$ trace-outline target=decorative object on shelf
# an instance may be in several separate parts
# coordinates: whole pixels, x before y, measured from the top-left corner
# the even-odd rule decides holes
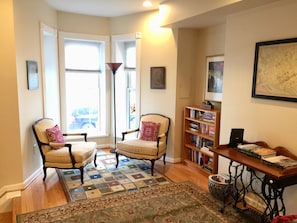
[[[262,42],[257,42],[255,49],[254,70],[253,74],[252,97],[257,98],[279,100],[288,101],[292,101],[297,102],[297,94],[296,90],[297,86],[297,76],[295,75],[297,72],[296,62],[297,54],[297,38],[293,38],[289,39],[286,39]]]
[[[224,56],[212,56],[206,58],[207,62],[206,67],[206,79],[205,94],[205,98],[206,100],[217,101],[222,101],[222,89],[223,83],[224,63]]]
[[[150,85],[151,89],[165,89],[166,83],[166,72],[165,67],[151,67],[150,74]]]
[[[39,85],[38,70],[38,66],[37,61],[26,60],[27,73],[28,89],[31,90],[33,90],[38,89]]]
[[[116,104],[115,87],[115,76],[116,72],[121,65],[123,63],[106,63],[111,70],[113,74],[113,99],[114,105],[113,107],[114,111],[113,109],[114,117],[114,147],[116,147]],[[113,148],[109,151],[112,153],[115,153],[115,148]]]
[[[209,101],[205,101],[201,104],[201,108],[210,110],[214,109],[214,105]]]
[[[244,129],[242,128],[234,128],[232,129],[231,130],[229,144],[229,146],[233,148],[237,147],[238,144],[242,144],[243,142]]]

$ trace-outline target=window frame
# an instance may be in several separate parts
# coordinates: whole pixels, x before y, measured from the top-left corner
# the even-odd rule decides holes
[[[59,74],[60,80],[60,93],[61,107],[60,105],[61,113],[61,127],[64,132],[67,128],[66,123],[67,118],[66,109],[66,105],[65,101],[66,99],[65,78],[64,71],[65,73],[65,62],[64,39],[70,39],[90,41],[96,41],[104,43],[105,47],[105,52],[104,60],[105,58],[104,64],[109,60],[110,56],[110,45],[109,36],[92,35],[88,34],[82,34],[63,32],[59,31],[59,47],[60,76]],[[101,135],[91,136],[94,137],[104,137],[108,136],[111,127],[111,123],[109,122],[110,118],[110,112],[111,114],[110,107],[111,100],[110,89],[110,75],[107,74],[105,66],[102,71],[102,74],[106,76],[104,77],[105,81],[106,98],[102,98],[105,102],[105,108],[106,120],[104,128],[105,130]]]
[[[140,106],[140,69],[141,63],[140,65],[141,45],[141,37],[140,33],[129,33],[131,34],[112,35],[111,37],[112,57],[111,55],[112,61],[124,61],[124,59],[121,54],[120,51],[124,49],[119,45],[124,42],[135,41],[136,53],[136,66],[135,70],[136,74],[136,103],[135,107],[136,111],[136,123],[139,123],[139,118],[141,113]],[[117,134],[116,134],[118,138],[121,137],[121,131],[117,123]],[[125,67],[123,69],[125,73],[129,68]],[[128,112],[127,110],[126,113]]]

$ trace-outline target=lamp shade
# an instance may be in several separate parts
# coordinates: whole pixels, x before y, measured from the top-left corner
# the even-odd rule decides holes
[[[111,70],[112,70],[113,74],[115,74],[118,69],[121,65],[123,63],[106,63]]]

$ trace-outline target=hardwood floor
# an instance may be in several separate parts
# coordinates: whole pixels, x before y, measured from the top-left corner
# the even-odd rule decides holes
[[[42,180],[43,174],[42,172],[25,190],[21,192],[21,198],[15,200],[13,204],[13,213],[10,214],[11,218],[6,215],[0,214],[0,222],[5,223],[16,222],[15,220],[16,214],[24,213],[52,207],[62,205],[67,203],[67,201],[55,170],[50,168],[47,170],[48,175],[45,181]],[[194,183],[204,190],[208,190],[208,179],[206,175],[202,174],[198,171],[188,167],[180,163],[176,164],[168,163],[168,161],[164,167],[162,160],[158,160],[155,165],[155,169],[170,179],[174,182],[190,181]],[[1,215],[3,218],[2,220]]]

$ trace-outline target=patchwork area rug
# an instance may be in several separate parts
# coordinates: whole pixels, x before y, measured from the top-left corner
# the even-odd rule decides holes
[[[17,216],[17,223],[39,222],[46,223],[60,222],[67,223],[79,222],[82,223],[93,223],[97,222],[104,223],[154,223],[167,222],[204,223],[208,222],[217,223],[248,223],[249,221],[243,218],[231,207],[227,206],[223,214],[219,210],[221,207],[222,203],[213,197],[209,193],[202,190],[195,185],[189,182],[173,183],[156,186],[134,191],[114,194],[97,198],[72,202],[62,206],[23,214]]]
[[[80,179],[80,172],[78,169],[64,170],[57,170],[57,171],[68,201],[75,201],[99,197],[114,193],[141,189],[152,186],[171,183],[169,182],[171,181],[159,173],[155,169],[154,176],[151,176],[151,164],[140,160],[131,159],[120,155],[120,163],[117,169],[115,167],[116,161],[115,154],[108,154],[104,155],[100,154],[97,157],[97,168],[92,163],[85,167],[84,182],[82,186]]]

